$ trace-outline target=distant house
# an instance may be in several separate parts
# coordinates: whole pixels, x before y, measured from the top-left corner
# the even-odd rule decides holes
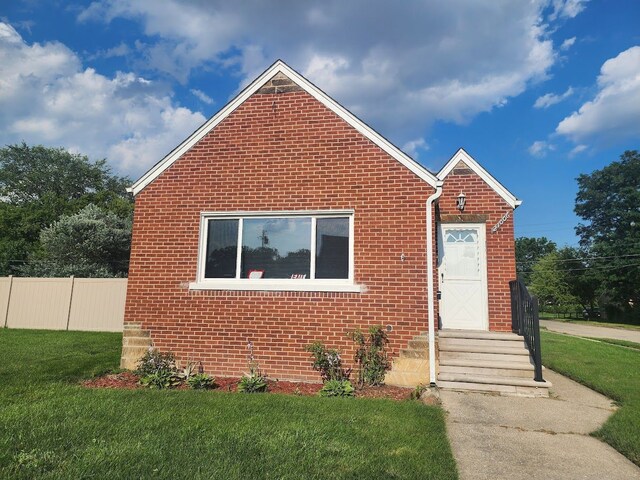
[[[438,331],[485,332],[511,332],[509,281],[515,278],[513,211],[521,203],[461,148],[438,173],[430,173],[281,61],[277,62],[134,184],[135,214],[125,317],[125,331],[122,366],[132,368],[148,344],[203,363],[205,370],[216,375],[239,375],[247,370],[247,340],[251,341],[261,366],[271,378],[319,381],[304,347],[316,339],[343,351],[347,360],[354,350],[346,335],[349,330],[380,324],[388,328],[393,365],[386,382],[409,386],[437,380],[438,357],[433,347],[429,363],[428,345],[434,346]]]

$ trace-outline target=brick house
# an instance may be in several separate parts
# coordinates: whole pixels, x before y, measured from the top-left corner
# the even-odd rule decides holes
[[[122,366],[131,368],[148,345],[202,362],[207,373],[238,376],[247,370],[247,343],[250,339],[261,368],[273,378],[319,381],[304,347],[317,339],[342,351],[346,360],[352,359],[353,346],[346,333],[378,323],[388,328],[393,365],[386,382],[401,385],[461,381],[445,376],[443,332],[466,332],[475,335],[511,335],[511,321],[509,281],[515,278],[513,210],[521,203],[461,148],[436,175],[419,165],[288,66],[279,60],[136,182],[129,190],[135,195],[135,213],[126,306]],[[447,339],[455,347],[462,339]],[[453,362],[458,372],[464,362]]]

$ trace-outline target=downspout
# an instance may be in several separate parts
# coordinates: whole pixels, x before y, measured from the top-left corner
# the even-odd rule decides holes
[[[435,349],[435,316],[434,297],[433,262],[434,258],[433,243],[433,223],[432,204],[439,198],[442,193],[443,181],[437,181],[435,186],[436,190],[426,201],[426,212],[427,234],[426,244],[427,254],[427,268],[428,302],[428,344],[429,354],[430,386],[436,386]]]

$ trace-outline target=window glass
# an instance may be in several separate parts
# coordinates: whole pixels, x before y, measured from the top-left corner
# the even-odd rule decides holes
[[[235,278],[236,274],[237,245],[238,235],[238,219],[216,219],[208,221],[208,231],[206,255],[205,278]]]
[[[480,274],[480,253],[478,239],[478,232],[474,229],[447,229],[445,234],[446,248],[446,271],[449,278],[466,279],[472,279],[479,278]]]
[[[316,271],[315,278],[320,279],[347,279],[349,271],[349,218],[318,218],[316,224]]]
[[[257,276],[255,271],[262,272],[257,278],[275,278],[282,279],[287,278],[310,279],[311,237],[311,217],[295,217],[293,218],[278,218],[244,219],[243,223],[241,271],[241,278],[248,278],[251,271],[253,279]]]

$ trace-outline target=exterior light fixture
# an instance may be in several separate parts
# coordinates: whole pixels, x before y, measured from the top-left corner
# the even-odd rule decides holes
[[[462,212],[464,209],[466,202],[466,198],[465,194],[461,192],[458,196],[456,202],[456,208]]]

